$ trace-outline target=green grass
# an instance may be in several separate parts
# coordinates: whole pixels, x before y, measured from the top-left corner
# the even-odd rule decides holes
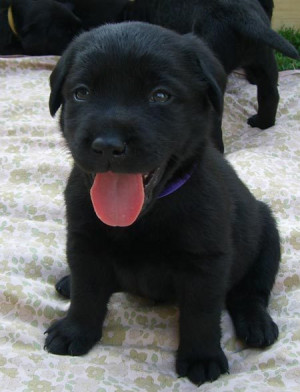
[[[279,71],[287,70],[300,69],[300,61],[291,59],[285,56],[280,53],[276,52],[276,58],[278,66]],[[298,30],[291,28],[287,28],[283,27],[277,32],[281,35],[294,45],[296,49],[300,52],[300,30]]]

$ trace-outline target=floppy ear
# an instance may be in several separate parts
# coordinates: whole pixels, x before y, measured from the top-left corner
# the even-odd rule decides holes
[[[190,33],[183,36],[186,41],[185,49],[189,51],[189,58],[193,65],[195,72],[199,77],[199,81],[206,82],[208,86],[208,99],[216,112],[221,118],[223,111],[223,103],[227,77],[223,67],[219,61],[208,47],[202,40],[191,33]]]
[[[218,81],[215,74],[214,73],[213,67],[209,68],[206,62],[200,59],[199,60],[200,66],[203,72],[205,80],[207,81],[209,86],[208,89],[208,96],[211,103],[218,115],[222,116],[223,110],[224,91],[223,90],[222,85],[219,84],[220,81]],[[226,80],[226,75],[225,78]]]
[[[53,117],[61,105],[63,101],[62,96],[62,91],[63,84],[72,62],[73,57],[73,50],[69,47],[63,54],[57,64],[50,76],[50,86],[51,90],[49,102],[49,107],[51,116]]]

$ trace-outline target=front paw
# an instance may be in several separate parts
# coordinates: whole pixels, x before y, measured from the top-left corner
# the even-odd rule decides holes
[[[101,331],[95,330],[95,329],[85,325],[83,326],[71,320],[66,317],[52,324],[45,333],[47,336],[44,347],[48,352],[59,355],[64,355],[79,356],[87,353],[101,337]]]
[[[224,353],[220,347],[217,353],[210,355],[197,355],[197,353],[193,353],[191,357],[178,353],[176,364],[176,368],[177,372],[180,377],[187,377],[192,382],[197,385],[200,385],[208,381],[212,382],[219,378],[220,374],[229,373],[228,366],[228,362],[226,357]]]
[[[245,342],[247,346],[257,348],[263,348],[267,347],[271,345],[277,340],[279,333],[278,328],[266,310],[259,307],[241,313],[235,315],[234,319],[233,319],[237,337],[241,340]]]

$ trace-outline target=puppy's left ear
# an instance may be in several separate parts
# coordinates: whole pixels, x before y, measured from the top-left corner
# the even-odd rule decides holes
[[[223,106],[224,94],[226,86],[227,76],[222,65],[212,52],[208,47],[207,44],[193,34],[190,33],[183,36],[185,43],[185,49],[194,72],[198,75],[199,81],[207,83],[208,88],[207,92],[209,101],[217,114],[221,117],[223,112]]]
[[[224,93],[225,89],[226,81],[226,77],[225,73],[221,78],[220,70],[217,70],[217,67],[215,68],[207,63],[204,59],[199,59],[199,63],[204,75],[205,80],[206,80],[209,86],[208,91],[208,96],[211,103],[218,115],[222,116],[223,110]]]
[[[63,104],[63,100],[62,89],[67,76],[71,69],[75,61],[80,55],[86,47],[86,42],[85,37],[88,32],[82,33],[74,39],[63,53],[55,68],[50,76],[50,84],[51,92],[49,102],[49,107],[51,116],[54,116],[58,109]]]
[[[51,116],[53,117],[61,105],[63,101],[62,94],[62,88],[67,74],[72,63],[73,57],[73,51],[70,46],[63,54],[54,69],[50,76],[50,86],[51,90],[49,102],[49,108]]]

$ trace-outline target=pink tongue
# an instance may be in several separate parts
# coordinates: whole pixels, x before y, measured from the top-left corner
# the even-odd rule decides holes
[[[141,174],[119,174],[111,172],[97,174],[90,192],[94,209],[99,219],[104,223],[111,226],[129,226],[136,220],[142,208],[144,201],[144,194],[143,179]]]

